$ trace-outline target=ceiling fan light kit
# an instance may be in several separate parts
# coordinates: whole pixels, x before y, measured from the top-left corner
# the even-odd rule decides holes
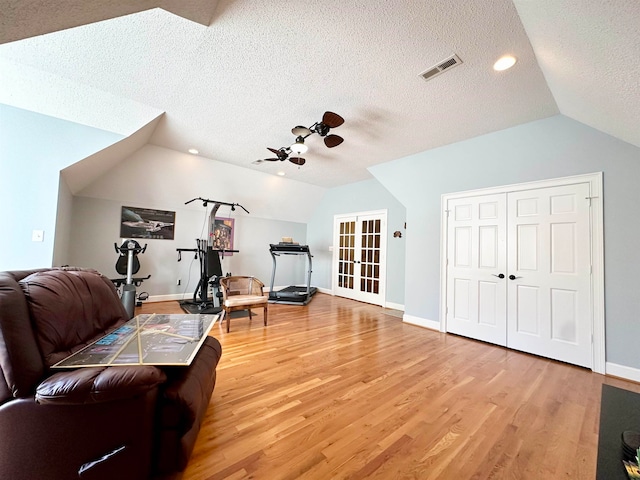
[[[295,143],[290,146],[291,151],[298,154],[302,154],[306,152],[308,148],[304,143],[304,139],[302,136],[298,136],[296,139]]]
[[[299,136],[307,136],[311,134],[312,133],[310,129],[306,127],[302,126],[297,126],[292,129],[292,133],[298,137]]]
[[[334,134],[329,134],[330,129],[338,127],[344,123],[344,119],[339,115],[328,110],[323,116],[322,121],[314,123],[311,127],[295,126],[291,131],[296,137],[295,142],[288,147],[281,147],[280,149],[266,148],[277,156],[270,158],[265,158],[264,161],[283,161],[288,159],[292,163],[302,167],[307,161],[301,157],[288,157],[292,153],[298,155],[303,154],[308,151],[308,147],[304,142],[306,138],[315,133],[322,137],[326,146],[332,148],[341,144],[345,140],[341,137]],[[261,163],[256,161],[254,163]]]

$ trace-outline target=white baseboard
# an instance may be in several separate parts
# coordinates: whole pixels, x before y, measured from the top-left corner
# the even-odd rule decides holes
[[[609,362],[606,362],[605,367],[606,374],[622,378],[636,382],[640,382],[640,369],[635,368],[621,365]]]
[[[395,310],[404,311],[404,305],[391,302],[385,302],[385,304],[383,308],[393,309]],[[330,295],[335,296],[335,295],[332,289],[326,288],[317,287],[318,292]]]
[[[170,301],[193,300],[193,292],[189,293],[179,294],[157,295],[151,296],[144,302],[149,303]]]
[[[397,310],[402,311],[404,311],[404,305],[391,302],[386,302],[385,304],[385,308]]]
[[[404,305],[391,302],[386,302],[384,308],[387,308],[397,310],[404,311]],[[335,296],[335,294],[332,289],[328,288],[317,287],[318,292],[330,295]]]
[[[414,325],[433,330],[440,331],[440,322],[404,314],[403,317],[403,322]]]

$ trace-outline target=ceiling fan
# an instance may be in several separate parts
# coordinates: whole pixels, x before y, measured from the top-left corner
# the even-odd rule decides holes
[[[329,134],[330,129],[339,127],[344,123],[344,119],[339,114],[328,111],[323,114],[322,121],[314,123],[311,127],[297,126],[292,129],[292,133],[296,136],[296,143],[304,143],[304,139],[316,132],[319,136],[323,137],[325,145],[329,148],[335,147],[341,144],[345,140],[341,137],[334,134]]]
[[[299,157],[289,157],[290,154],[293,153],[292,149],[289,147],[282,147],[279,149],[275,149],[267,147],[269,151],[270,151],[277,156],[274,158],[265,158],[264,161],[284,161],[288,159],[291,162],[299,166],[305,165],[306,159]]]
[[[305,153],[309,148],[303,143],[306,138],[315,133],[324,138],[325,145],[329,148],[335,147],[341,144],[345,140],[337,135],[328,133],[332,128],[336,128],[344,123],[344,119],[339,115],[328,110],[323,116],[322,121],[314,123],[311,127],[297,126],[292,129],[292,133],[296,136],[295,142],[288,147],[282,147],[279,149],[268,148],[268,150],[275,154],[276,158],[266,158],[265,161],[283,161],[287,160],[299,166],[305,165],[306,160],[300,156],[289,157],[293,153],[299,155]]]

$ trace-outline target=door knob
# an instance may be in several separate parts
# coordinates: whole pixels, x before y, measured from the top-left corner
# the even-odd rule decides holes
[[[522,278],[520,277],[518,277],[514,275],[510,275],[509,278],[510,280],[514,280],[518,278]]]
[[[505,275],[502,273],[501,273],[497,275],[496,274],[492,274],[492,275],[501,279],[505,278]]]

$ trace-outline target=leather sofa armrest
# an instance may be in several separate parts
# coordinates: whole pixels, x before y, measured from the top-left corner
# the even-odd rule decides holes
[[[115,367],[91,367],[57,373],[44,380],[37,388],[35,398],[38,403],[45,405],[71,405],[92,404],[116,401],[133,397],[145,393],[160,384],[166,381],[166,376],[162,370],[152,366],[119,366]]]

